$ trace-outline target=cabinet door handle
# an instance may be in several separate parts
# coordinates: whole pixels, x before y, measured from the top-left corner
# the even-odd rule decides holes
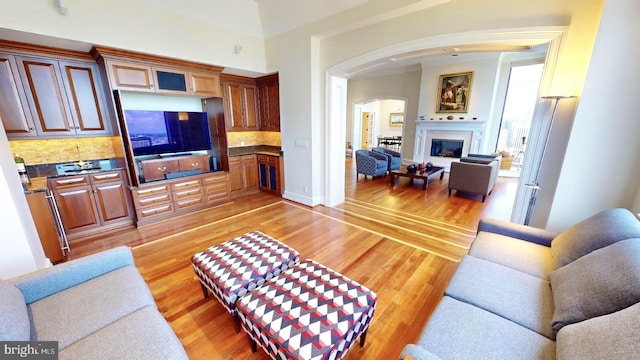
[[[29,131],[34,131],[35,130],[32,126],[31,128],[30,126]]]
[[[158,170],[162,172],[166,171],[166,166],[162,166],[164,167],[158,167]]]
[[[119,174],[109,174],[105,175],[95,175],[94,177],[99,180],[107,179],[110,178],[119,177]]]
[[[199,166],[199,162],[194,163],[190,164],[194,167],[198,167]]]
[[[71,184],[79,182],[85,182],[85,178],[83,177],[81,178],[75,178],[63,180],[57,180],[56,183],[64,185],[69,184]]]

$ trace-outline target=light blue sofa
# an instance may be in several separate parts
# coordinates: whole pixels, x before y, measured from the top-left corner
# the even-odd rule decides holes
[[[184,349],[174,332],[157,309],[150,291],[135,266],[130,249],[126,247],[119,247],[44,269],[7,281],[0,280],[0,341],[58,341],[60,359],[188,359]]]
[[[429,319],[417,342],[406,346],[399,358],[430,359],[636,359],[640,358],[640,222],[634,214],[624,209],[612,209],[597,214],[559,234],[526,226],[488,219],[480,220],[477,236],[468,253],[461,262],[446,290],[443,298]]]

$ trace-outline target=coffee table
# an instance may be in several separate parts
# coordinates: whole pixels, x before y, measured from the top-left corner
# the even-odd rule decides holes
[[[411,173],[407,171],[407,167],[403,165],[400,169],[391,171],[390,174],[390,183],[394,185],[396,177],[406,177],[410,178],[410,183],[412,184],[414,179],[423,179],[423,190],[427,190],[428,185],[428,181],[439,174],[442,181],[444,174],[444,167],[433,166],[429,169],[427,169],[423,172],[419,172]]]

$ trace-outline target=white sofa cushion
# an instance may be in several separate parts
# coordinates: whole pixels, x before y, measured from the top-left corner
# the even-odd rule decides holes
[[[550,280],[553,291],[555,310],[553,317],[552,327],[556,332],[566,325],[582,321],[594,317],[616,312],[640,301],[640,239],[627,239],[595,251],[551,273]]]
[[[26,341],[30,340],[30,323],[24,296],[17,287],[5,281],[0,280],[0,341]]]

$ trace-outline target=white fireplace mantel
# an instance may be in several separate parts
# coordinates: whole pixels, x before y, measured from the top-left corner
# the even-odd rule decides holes
[[[429,152],[431,148],[431,139],[437,134],[442,134],[449,138],[457,138],[465,141],[463,152],[463,157],[470,153],[475,153],[480,151],[485,131],[486,121],[472,120],[416,120],[416,132],[414,152],[414,161],[419,162],[431,161]]]

